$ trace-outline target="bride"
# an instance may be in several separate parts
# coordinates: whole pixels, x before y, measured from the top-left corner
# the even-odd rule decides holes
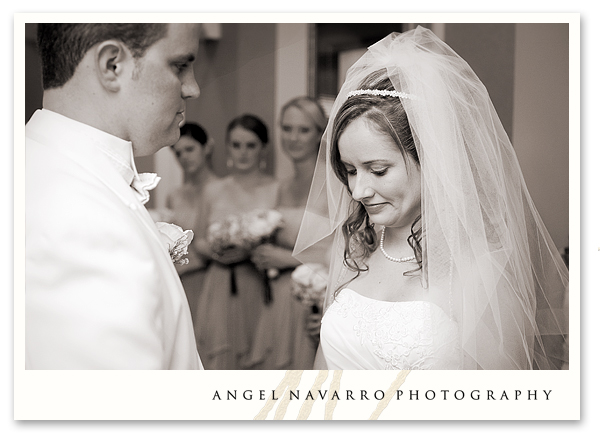
[[[430,31],[419,27],[411,32],[390,35],[369,48],[368,52],[351,68],[332,109],[295,252],[299,259],[327,235],[335,234],[327,296],[321,330],[321,342],[314,368],[321,369],[563,369],[569,360],[565,342],[568,331],[568,272],[528,193],[515,154],[484,87],[467,63]]]

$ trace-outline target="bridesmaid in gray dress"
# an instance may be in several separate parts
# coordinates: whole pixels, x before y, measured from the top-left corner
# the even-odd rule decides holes
[[[270,281],[273,301],[268,310],[263,314],[257,331],[251,360],[256,368],[265,369],[311,369],[319,338],[310,335],[306,328],[306,323],[313,311],[294,298],[291,291],[291,272],[301,263],[291,255],[298,234],[308,196],[316,162],[320,141],[327,122],[324,112],[319,103],[308,97],[298,97],[285,104],[280,113],[281,145],[283,150],[293,163],[293,174],[281,183],[281,194],[278,208],[284,219],[284,225],[278,234],[275,244],[265,244],[253,252],[252,260],[261,269],[277,268],[279,275]]]

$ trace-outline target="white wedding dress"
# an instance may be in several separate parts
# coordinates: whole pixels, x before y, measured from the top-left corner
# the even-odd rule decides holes
[[[459,369],[460,355],[457,324],[446,315],[443,310],[433,303],[422,301],[394,302],[380,301],[363,296],[350,289],[346,288],[341,290],[323,317],[321,331],[321,347],[329,370],[377,370],[385,369],[404,370],[426,369],[433,370]],[[433,321],[437,322],[434,328]]]

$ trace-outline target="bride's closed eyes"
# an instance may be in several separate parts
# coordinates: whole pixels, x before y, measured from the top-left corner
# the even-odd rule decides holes
[[[370,169],[369,172],[377,176],[384,176],[387,172],[388,168],[383,168],[385,169]],[[346,168],[346,170],[347,174],[353,176],[357,174],[357,170],[354,168]]]
[[[368,172],[373,174],[377,176],[384,176],[392,165],[386,162],[384,163],[376,163],[380,166],[371,166],[376,162],[380,161],[372,161],[361,164],[366,168]],[[347,175],[357,175],[357,169],[353,166],[347,163],[342,162],[346,169]]]
[[[380,170],[372,169],[371,171],[372,173],[378,176],[384,176],[387,172],[388,168],[378,169]]]

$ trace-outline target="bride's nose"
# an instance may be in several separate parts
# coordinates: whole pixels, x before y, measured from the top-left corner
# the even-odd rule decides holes
[[[367,174],[361,173],[359,172],[355,177],[353,183],[351,187],[352,196],[354,200],[360,202],[373,196],[375,192],[371,184],[371,180]]]

